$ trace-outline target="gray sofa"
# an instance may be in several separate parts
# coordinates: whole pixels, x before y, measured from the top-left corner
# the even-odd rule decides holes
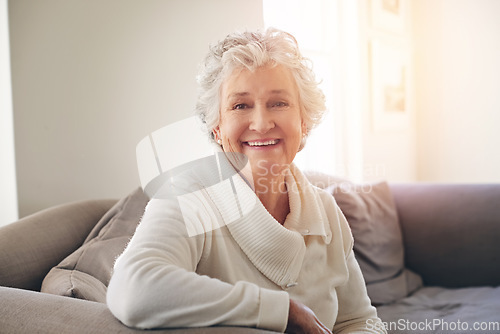
[[[500,333],[500,305],[500,184],[470,185],[422,184],[386,185],[370,188],[341,184],[312,177],[312,182],[332,192],[351,225],[355,239],[355,251],[366,279],[369,293],[390,333]],[[104,303],[106,284],[111,274],[112,261],[120,253],[141,216],[146,200],[139,190],[121,200],[96,200],[67,204],[45,210],[0,228],[0,333],[128,333],[140,331],[127,328],[114,318]],[[158,333],[268,333],[261,330],[246,328],[214,327],[208,328],[156,330]],[[390,227],[386,218],[395,209],[392,219],[399,225]],[[128,221],[130,226],[125,234],[122,227]],[[99,272],[87,266],[102,266]],[[401,263],[394,266],[394,258]]]

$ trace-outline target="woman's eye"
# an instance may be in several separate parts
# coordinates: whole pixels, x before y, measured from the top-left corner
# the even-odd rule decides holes
[[[280,101],[281,102],[277,102],[272,105],[275,107],[284,107],[288,106],[288,103]]]
[[[233,110],[239,110],[246,109],[247,107],[247,105],[245,104],[237,104],[233,106]]]

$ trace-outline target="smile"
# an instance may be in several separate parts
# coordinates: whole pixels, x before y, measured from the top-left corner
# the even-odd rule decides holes
[[[248,145],[252,147],[259,147],[266,146],[275,145],[281,140],[277,139],[273,139],[275,140],[256,141],[252,141],[244,142]]]

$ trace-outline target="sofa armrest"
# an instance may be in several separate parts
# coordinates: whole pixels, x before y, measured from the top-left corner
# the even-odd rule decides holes
[[[137,333],[142,331],[129,328],[120,323],[111,313],[105,304],[49,294],[12,288],[0,287],[0,326],[2,334],[19,333],[63,333],[67,334],[94,333],[98,334],[121,333]],[[240,327],[211,327],[207,328],[157,330],[153,333],[214,334],[218,333],[255,334],[274,333],[269,331]]]
[[[94,226],[116,201],[112,200],[92,200],[66,204],[44,210],[23,218],[18,221],[0,228],[0,286],[4,286],[34,290],[39,290],[43,279],[50,269],[79,247]]]
[[[449,287],[484,286],[485,285],[496,286],[500,285],[500,267],[498,263],[500,256],[500,184],[395,184],[391,185],[402,230],[405,249],[406,266],[422,275],[425,284]]]

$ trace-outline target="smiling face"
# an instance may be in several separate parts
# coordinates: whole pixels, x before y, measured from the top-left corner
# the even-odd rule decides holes
[[[301,118],[301,110],[298,91],[293,77],[289,69],[281,65],[273,67],[269,66],[260,67],[253,72],[247,69],[235,70],[222,85],[221,90],[220,123],[214,130],[216,139],[221,139],[223,150],[227,152],[239,152],[245,154],[248,158],[254,173],[260,169],[277,171],[292,162],[299,148],[306,127]]]

